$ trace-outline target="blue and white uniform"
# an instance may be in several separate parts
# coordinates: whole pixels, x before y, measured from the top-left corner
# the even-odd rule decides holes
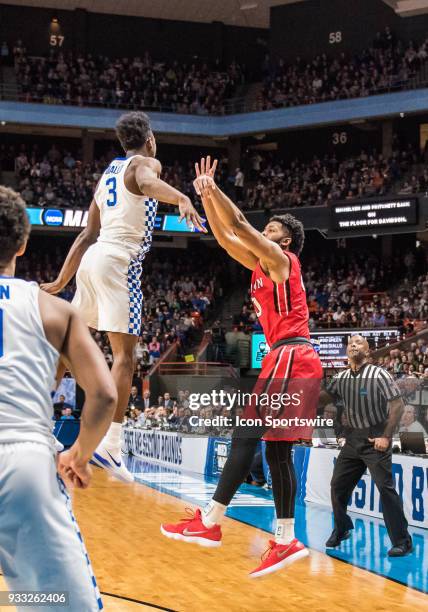
[[[51,432],[53,412],[50,391],[54,386],[59,354],[46,338],[39,308],[39,288],[37,284],[0,275],[0,565],[9,588],[15,590],[68,591],[70,599],[69,610],[92,612],[102,609],[101,598],[79,530],[71,510],[70,500],[64,485],[57,475],[54,438]],[[18,610],[58,611],[58,605],[18,607]]]
[[[127,158],[115,158],[104,172],[100,180],[94,196],[96,203],[100,210],[101,226],[100,234],[97,242],[89,248],[82,259],[76,278],[77,289],[73,304],[77,308],[89,327],[102,331],[118,332],[140,336],[143,298],[141,288],[142,261],[150,249],[158,204],[157,200],[132,194],[125,186],[124,179],[126,170],[133,159],[141,156],[134,156]]]

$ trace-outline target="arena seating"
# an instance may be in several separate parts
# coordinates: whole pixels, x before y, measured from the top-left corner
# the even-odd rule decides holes
[[[14,45],[13,52],[20,101],[153,110],[168,112],[217,115],[242,110],[263,110],[373,95],[425,85],[424,70],[428,53],[428,41],[419,42],[399,40],[388,27],[382,33],[378,33],[371,46],[352,56],[344,53],[329,56],[319,55],[308,61],[298,57],[290,64],[281,59],[271,61],[268,55],[262,65],[263,85],[256,100],[249,98],[239,106],[231,103],[240,85],[244,84],[244,68],[235,62],[223,67],[218,60],[212,65],[196,60],[188,63],[158,61],[147,50],[141,57],[123,58],[112,58],[101,55],[74,55],[53,49],[45,56],[28,56],[24,43],[20,40]]]
[[[264,86],[256,106],[257,111],[342,99],[364,97],[418,86],[418,73],[425,64],[428,56],[428,42],[426,38],[420,45],[413,41],[405,42],[396,38],[388,27],[383,32],[378,34],[370,47],[353,56],[344,53],[330,57],[325,54],[315,57],[310,63],[298,58],[292,63],[288,64],[281,59],[272,63],[267,57],[264,68]]]
[[[420,259],[421,252],[414,253],[410,250],[402,256],[395,257],[389,261],[364,251],[348,254],[345,249],[336,249],[332,255],[315,258],[303,256],[303,272],[310,316],[310,329],[362,328],[397,326],[407,335],[412,333],[428,322],[428,275],[425,273],[412,281],[416,269],[424,270],[427,266],[424,258]],[[244,330],[251,331],[260,329],[251,301],[248,295],[235,322]],[[391,278],[395,279],[396,286],[391,288]]]
[[[360,197],[368,197],[396,192],[404,194],[422,191],[428,186],[428,174],[425,170],[422,175],[411,173],[420,160],[420,154],[411,145],[401,146],[396,138],[392,155],[387,160],[378,151],[362,151],[359,155],[338,159],[334,154],[317,157],[305,162],[296,159],[291,162],[284,161],[279,154],[252,152],[244,154],[241,164],[244,172],[244,187],[234,187],[236,175],[229,172],[226,158],[221,156],[217,179],[219,183],[244,210],[271,210],[281,208],[324,205],[332,200]],[[28,205],[41,206],[67,206],[87,208],[91,202],[93,191],[107,163],[120,152],[113,147],[91,164],[82,164],[80,150],[59,149],[55,144],[49,147],[23,144],[19,147],[0,145],[0,168],[15,172],[16,187]],[[192,162],[175,161],[171,164],[164,164],[162,178],[196,201],[192,184],[194,177],[194,168]]]
[[[224,101],[233,97],[239,84],[244,80],[242,68],[235,62],[223,68],[218,60],[213,67],[196,60],[188,64],[175,61],[168,62],[156,61],[147,51],[142,57],[126,58],[110,58],[99,55],[75,55],[51,50],[46,57],[28,57],[22,43],[15,47],[15,62],[16,78],[19,85],[21,101],[71,105],[154,110],[166,112],[219,115],[225,112]]]
[[[208,319],[216,300],[221,292],[220,282],[222,265],[220,256],[214,261],[206,254],[198,251],[198,256],[191,256],[188,251],[176,252],[173,259],[167,254],[150,254],[144,266],[143,283],[143,292],[144,296],[142,334],[137,349],[136,378],[141,378],[172,343],[178,342],[179,352],[183,353],[198,340],[204,321]],[[39,283],[51,281],[55,279],[66,255],[66,250],[62,248],[45,249],[41,255],[39,248],[30,248],[28,254],[18,260],[17,276],[29,280],[34,280]],[[106,336],[97,332],[94,337],[104,353],[108,363],[112,363],[112,357]],[[65,288],[59,296],[70,301],[74,294],[74,283]]]

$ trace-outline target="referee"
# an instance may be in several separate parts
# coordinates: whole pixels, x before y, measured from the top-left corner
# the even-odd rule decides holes
[[[326,543],[326,547],[337,547],[341,541],[349,538],[353,523],[347,512],[347,504],[353,490],[367,467],[380,493],[385,524],[393,546],[388,552],[388,556],[393,557],[403,556],[412,552],[412,540],[407,528],[408,524],[404,514],[401,500],[394,487],[392,469],[391,439],[400,419],[404,407],[400,391],[390,374],[384,368],[368,363],[369,347],[366,339],[360,335],[354,335],[349,340],[347,351],[350,367],[334,376],[326,392],[322,394],[321,401],[331,401],[329,395],[341,400],[347,425],[344,431],[346,442],[339,453],[334,469],[331,484],[331,495],[335,524],[332,534]]]

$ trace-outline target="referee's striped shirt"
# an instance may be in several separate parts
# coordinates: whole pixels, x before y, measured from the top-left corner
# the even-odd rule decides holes
[[[332,395],[338,396],[344,405],[345,415],[350,426],[357,429],[366,429],[386,422],[388,418],[388,402],[401,396],[401,392],[391,375],[383,368],[366,362],[359,370],[354,372],[351,368],[342,371],[334,376],[327,387],[327,391]]]

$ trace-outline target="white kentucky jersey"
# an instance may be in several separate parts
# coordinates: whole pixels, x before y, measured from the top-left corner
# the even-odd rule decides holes
[[[100,211],[101,227],[98,241],[103,244],[126,249],[131,256],[131,260],[143,260],[145,255],[150,249],[158,204],[157,200],[143,196],[139,196],[132,193],[125,186],[124,179],[126,170],[133,159],[140,156],[132,156],[128,158],[117,158],[112,161],[103,173],[96,190],[94,197]]]
[[[53,407],[51,397],[51,391],[54,387],[59,354],[55,348],[48,342],[44,330],[38,302],[40,289],[37,284],[10,277],[0,276],[0,443],[19,442],[24,441],[45,443],[51,446],[53,442],[52,427]]]

